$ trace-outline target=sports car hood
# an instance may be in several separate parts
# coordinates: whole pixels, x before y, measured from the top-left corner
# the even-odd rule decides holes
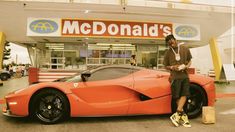
[[[71,93],[71,92],[70,88],[73,87],[73,83],[69,82],[48,82],[46,83],[40,83],[31,85],[25,88],[19,89],[15,91],[11,92],[6,95],[6,98],[14,96],[27,95],[31,95],[38,90],[42,89],[43,88],[52,88],[60,90],[64,92],[65,93]]]

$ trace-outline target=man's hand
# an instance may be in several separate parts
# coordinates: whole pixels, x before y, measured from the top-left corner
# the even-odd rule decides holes
[[[187,69],[186,65],[184,64],[182,64],[178,66],[178,71],[184,70]]]
[[[173,70],[178,71],[178,66],[180,65],[172,65],[174,66],[170,66],[170,70]]]
[[[179,71],[181,71],[187,69],[187,66],[183,64],[179,65],[176,65],[170,66],[170,70]]]

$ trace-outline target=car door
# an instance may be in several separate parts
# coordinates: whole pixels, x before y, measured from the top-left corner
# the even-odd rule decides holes
[[[133,101],[130,106],[128,113],[131,114],[158,114],[167,113],[171,112],[171,96],[170,85],[168,81],[168,77],[166,76],[162,73],[154,70],[145,69],[140,71],[133,76],[135,76],[134,81],[135,81],[134,86],[134,88],[139,95],[138,95],[139,100]]]
[[[130,99],[130,95],[132,91],[133,83],[133,76],[131,75],[132,71],[128,68],[114,67],[112,68],[106,68],[100,69],[92,73],[88,80],[88,81],[78,83],[79,87],[75,89],[73,89],[73,91],[83,102],[84,103],[80,105],[82,106],[78,106],[81,111],[83,111],[82,115],[123,115],[127,114],[127,112],[129,105]]]
[[[168,80],[169,76],[168,77],[168,73],[153,70],[149,70],[147,69],[137,73],[139,74],[135,76],[135,90],[146,95],[147,96],[152,98],[156,98],[169,95],[171,94],[170,88],[170,84]]]

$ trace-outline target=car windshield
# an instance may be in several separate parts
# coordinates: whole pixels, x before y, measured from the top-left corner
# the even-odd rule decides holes
[[[53,82],[77,82],[82,81],[81,76],[82,73],[89,72],[98,68],[102,66],[93,66],[95,67],[91,67],[87,70],[80,71],[80,72],[74,75],[67,77],[58,79]]]
[[[66,78],[65,82],[78,82],[82,81],[81,74],[74,76],[67,78]]]
[[[86,71],[83,71],[74,75],[67,77],[58,79],[53,82],[78,82],[82,81],[81,76],[82,73],[88,72],[88,70],[84,70]]]
[[[126,76],[135,72],[143,68],[137,67],[117,66],[113,65],[115,66],[110,66],[98,67],[87,70],[82,71],[74,75],[69,77],[63,78],[56,80],[56,82],[79,82],[84,81],[84,75],[82,78],[82,74],[86,75],[87,74],[92,74],[92,76],[89,76],[89,80],[88,78],[86,78],[87,80],[85,81],[99,81],[104,80],[115,79]]]

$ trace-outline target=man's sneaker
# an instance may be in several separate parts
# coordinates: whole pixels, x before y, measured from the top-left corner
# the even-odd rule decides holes
[[[171,116],[170,117],[171,120],[173,124],[177,127],[178,127],[180,122],[178,121],[180,121],[180,117],[178,113],[177,112],[175,113]]]
[[[184,127],[191,127],[191,125],[188,119],[188,116],[185,114],[183,114],[180,119],[182,122],[181,122]]]

